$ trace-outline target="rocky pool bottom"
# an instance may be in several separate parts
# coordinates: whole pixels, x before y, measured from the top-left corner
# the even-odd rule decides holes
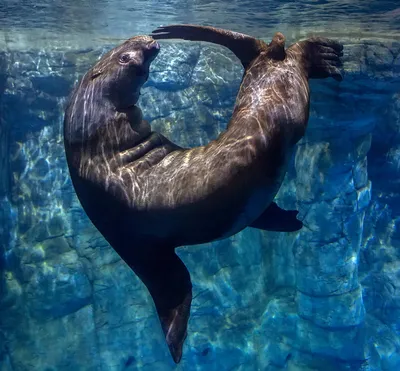
[[[188,337],[179,370],[399,370],[400,363],[400,43],[391,40],[345,39],[345,79],[341,84],[328,80],[313,81],[310,125],[306,137],[299,143],[284,184],[277,198],[279,206],[298,209],[305,226],[299,233],[269,233],[248,229],[229,239],[215,243],[183,248],[178,251],[193,276],[194,297]],[[174,370],[152,302],[144,286],[92,226],[76,199],[69,177],[63,152],[62,131],[63,111],[67,97],[77,79],[111,46],[93,50],[55,49],[0,52],[0,371],[127,370]],[[224,129],[230,117],[242,73],[241,65],[229,52],[218,47],[195,43],[163,43],[161,52],[152,66],[150,79],[141,93],[140,105],[152,126],[180,145],[193,146],[206,143]]]

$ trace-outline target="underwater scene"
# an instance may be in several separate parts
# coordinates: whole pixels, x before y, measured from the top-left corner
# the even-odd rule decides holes
[[[165,0],[32,1],[0,0],[0,371],[337,371],[400,371],[400,2],[396,0],[274,0]]]

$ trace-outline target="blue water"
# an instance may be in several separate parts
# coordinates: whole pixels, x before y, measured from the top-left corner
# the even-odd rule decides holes
[[[0,371],[129,370],[212,370],[261,371],[400,370],[400,3],[396,1],[201,1],[162,1],[4,1],[0,1]],[[305,227],[298,233],[262,232],[249,228],[227,240],[179,249],[178,253],[191,272],[194,297],[182,362],[177,366],[172,362],[152,302],[144,286],[93,227],[75,196],[65,159],[62,134],[62,120],[67,99],[74,85],[105,52],[133,35],[150,33],[155,27],[172,23],[194,23],[221,27],[245,33],[269,41],[276,30],[284,33],[289,43],[314,35],[332,37],[344,43],[344,80],[340,84],[332,80],[311,81],[311,114],[306,135],[297,146],[276,202],[284,209],[297,209]],[[181,146],[199,146],[217,137],[230,119],[244,69],[230,51],[204,43],[161,41],[161,51],[154,63],[138,104],[153,128]]]
[[[277,29],[294,33],[299,33],[312,30],[338,34],[361,36],[369,34],[382,37],[397,36],[400,30],[399,21],[400,13],[397,1],[368,1],[330,1],[306,0],[294,1],[185,1],[181,0],[165,1],[102,1],[40,1],[36,2],[26,1],[7,1],[1,2],[0,15],[1,22],[0,30],[4,35],[6,42],[13,43],[19,39],[32,38],[29,42],[40,45],[46,42],[71,39],[76,43],[85,43],[110,38],[126,38],[137,33],[147,33],[161,24],[182,23],[192,23],[205,24],[234,29],[251,34],[257,37],[265,37]]]

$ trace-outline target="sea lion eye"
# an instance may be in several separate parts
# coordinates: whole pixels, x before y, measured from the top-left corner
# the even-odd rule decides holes
[[[124,64],[129,62],[130,60],[130,55],[128,54],[122,54],[119,58],[119,62]]]

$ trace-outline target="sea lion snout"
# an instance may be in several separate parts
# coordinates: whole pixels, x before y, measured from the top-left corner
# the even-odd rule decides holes
[[[135,37],[130,39],[126,41],[126,49],[132,49],[138,52],[142,51],[144,54],[144,58],[143,62],[147,62],[147,58],[152,58],[151,61],[157,55],[160,49],[160,46],[158,42],[150,36],[141,36]]]
[[[160,47],[159,43],[155,40],[154,39],[149,43],[147,44],[147,48],[150,50],[154,49],[159,51]]]
[[[150,61],[154,60],[154,59],[158,54],[160,50],[160,46],[158,42],[157,41],[152,39],[152,40],[144,45],[144,50],[145,58]]]

